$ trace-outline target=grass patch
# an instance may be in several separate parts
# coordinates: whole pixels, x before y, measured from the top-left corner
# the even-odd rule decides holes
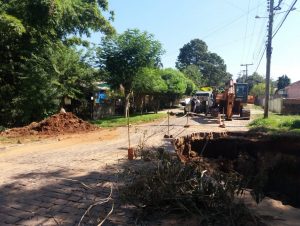
[[[127,124],[127,119],[123,116],[114,116],[112,117],[106,117],[98,120],[94,120],[90,122],[94,124],[95,124],[101,127],[113,127],[126,126]],[[148,114],[140,115],[134,115],[130,116],[130,124],[136,124],[149,122],[166,117],[167,117],[167,114],[165,113],[150,114],[152,113]]]
[[[249,124],[251,132],[252,131],[256,131],[274,133],[288,133],[293,134],[300,135],[300,116],[298,115],[282,115],[270,114],[268,118],[260,118],[256,119]]]

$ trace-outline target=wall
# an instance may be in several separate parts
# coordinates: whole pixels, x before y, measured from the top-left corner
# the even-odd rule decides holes
[[[281,98],[276,98],[274,99],[270,99],[269,102],[269,111],[277,113],[282,113],[283,101],[283,99]]]
[[[300,114],[300,98],[298,99],[283,99],[283,103],[282,112],[280,113],[285,114]]]
[[[290,98],[296,98],[296,99],[300,98],[300,81],[293,83],[285,88],[285,89],[287,93],[287,97]]]
[[[296,99],[288,98],[273,98],[275,99],[270,98],[269,103],[269,110],[272,112],[282,114],[300,114],[300,98]],[[257,98],[255,103],[261,106],[264,107],[265,99],[266,98]]]

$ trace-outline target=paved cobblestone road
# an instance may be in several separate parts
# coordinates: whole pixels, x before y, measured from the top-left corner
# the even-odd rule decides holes
[[[0,145],[0,225],[77,225],[87,208],[91,205],[109,196],[111,187],[116,184],[118,168],[126,164],[127,144],[127,128],[109,129],[84,134],[72,135],[15,145]],[[182,127],[187,123],[186,117],[179,118],[174,116],[170,118],[170,133],[175,137],[201,131],[225,131],[229,130],[239,131],[248,130],[245,126],[249,121],[237,120],[226,123],[226,129],[219,128],[215,119],[208,119],[196,117],[189,118],[189,128]],[[147,141],[147,145],[171,147],[169,139],[163,139],[163,135],[167,133],[167,120],[163,120],[153,123],[131,127],[131,139],[133,145],[137,145],[144,133]],[[132,219],[125,214],[128,208],[118,205],[105,225],[132,225]],[[82,221],[82,225],[96,225],[95,220],[103,219],[110,210],[112,203],[111,201],[100,209],[96,206]]]

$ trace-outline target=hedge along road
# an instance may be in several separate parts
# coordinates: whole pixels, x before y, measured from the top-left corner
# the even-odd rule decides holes
[[[90,204],[98,198],[99,194],[92,194],[86,195],[86,188],[76,180],[84,181],[91,185],[98,185],[99,181],[108,182],[114,179],[117,169],[111,166],[119,164],[118,159],[126,159],[128,145],[127,126],[113,129],[104,129],[87,133],[69,135],[64,135],[49,139],[13,145],[1,144],[0,149],[0,166],[1,170],[0,181],[0,224],[20,224],[25,225],[46,224],[76,224]],[[220,128],[216,119],[200,117],[184,117],[170,116],[169,131],[174,138],[195,132],[206,131],[246,131],[249,120],[235,120],[225,123],[227,128]],[[130,126],[130,138],[132,146],[135,147],[142,142],[147,146],[163,146],[172,149],[169,139],[163,139],[168,130],[168,119],[164,119],[150,123]],[[104,183],[100,193],[100,197],[105,198],[109,192],[109,186]],[[183,127],[188,123],[190,127]]]

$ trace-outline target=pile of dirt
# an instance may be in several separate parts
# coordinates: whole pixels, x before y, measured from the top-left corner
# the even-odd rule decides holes
[[[68,112],[69,113],[59,113],[45,119],[40,122],[33,122],[27,126],[16,128],[8,129],[1,133],[1,135],[9,137],[14,137],[34,135],[55,135],[67,133],[73,133],[91,131],[95,130],[99,127],[97,127],[79,118],[72,113]]]

